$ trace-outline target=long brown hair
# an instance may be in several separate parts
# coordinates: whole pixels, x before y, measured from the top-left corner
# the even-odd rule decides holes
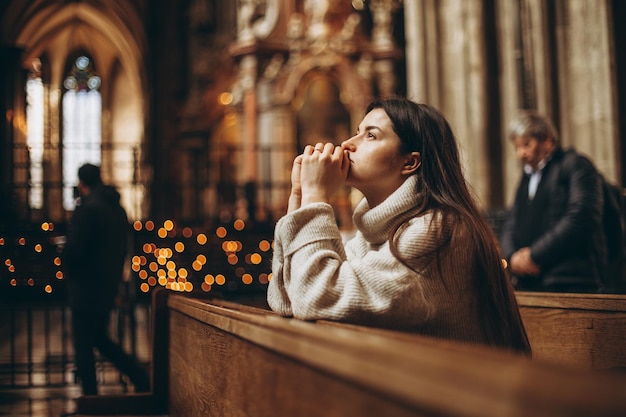
[[[430,210],[442,215],[444,226],[462,222],[470,232],[475,253],[476,289],[481,317],[491,317],[487,321],[486,336],[490,344],[516,350],[531,356],[531,349],[518,308],[513,289],[507,273],[504,268],[497,238],[484,215],[479,209],[462,173],[457,143],[456,139],[448,123],[441,113],[433,107],[426,104],[419,104],[404,98],[390,98],[373,101],[367,108],[367,113],[376,108],[382,108],[391,120],[393,128],[401,141],[401,153],[420,152],[421,158],[421,165],[417,174],[417,192],[424,196],[419,207],[415,208],[418,215]],[[390,246],[393,254],[402,262],[393,241],[390,237]],[[391,231],[391,238],[402,224],[400,224]]]

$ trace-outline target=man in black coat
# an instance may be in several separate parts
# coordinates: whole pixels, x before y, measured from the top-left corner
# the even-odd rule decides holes
[[[514,204],[504,224],[500,239],[504,256],[507,260],[516,289],[532,291],[577,292],[597,292],[600,288],[602,275],[606,266],[607,249],[602,226],[603,199],[601,177],[590,160],[571,149],[565,150],[560,147],[556,130],[548,119],[532,111],[524,111],[510,124],[509,135],[524,166],[521,180],[515,196]]]
[[[140,366],[136,358],[128,354],[110,338],[108,330],[110,312],[114,306],[128,250],[129,226],[126,213],[120,203],[120,195],[114,188],[103,184],[101,180],[99,167],[91,164],[85,164],[78,169],[80,202],[76,207],[72,217],[67,240],[63,252],[63,261],[66,271],[68,301],[72,311],[73,338],[77,370],[84,395],[97,395],[97,388],[94,351],[95,347],[122,372],[128,376],[135,387],[136,392],[149,391],[150,386],[148,374]]]

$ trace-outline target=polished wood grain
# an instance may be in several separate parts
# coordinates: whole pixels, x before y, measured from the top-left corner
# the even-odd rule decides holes
[[[482,417],[523,416],[626,416],[626,374],[581,369],[540,358],[529,359],[509,352],[476,345],[457,343],[410,334],[331,322],[309,322],[279,317],[266,309],[220,300],[202,300],[179,294],[162,293],[156,304],[155,339],[162,345],[154,356],[153,396],[160,397],[146,404],[143,414],[166,415],[170,417],[219,416],[303,416],[420,416]],[[108,408],[121,405],[113,398],[108,398]],[[166,408],[151,408],[160,403]]]
[[[532,360],[502,351],[441,341],[414,335],[392,336],[393,332],[338,325],[305,322],[277,317],[266,311],[251,310],[237,306],[230,308],[223,301],[218,305],[174,295],[168,301],[170,312],[170,376],[175,383],[170,383],[169,415],[174,416],[274,416],[278,415],[319,416],[439,415],[460,416],[601,416],[626,415],[626,376],[582,371],[537,360]]]
[[[582,294],[519,292],[516,295],[522,316],[533,350],[535,358],[585,369],[620,369],[626,371],[626,295],[606,294]]]

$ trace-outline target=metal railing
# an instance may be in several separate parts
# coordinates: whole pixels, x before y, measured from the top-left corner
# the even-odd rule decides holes
[[[0,389],[30,388],[41,387],[62,387],[76,384],[76,378],[72,337],[70,309],[61,303],[48,303],[30,304],[24,303],[8,304],[0,305]],[[146,304],[120,305],[112,314],[110,330],[112,338],[120,343],[127,352],[136,356],[148,371],[151,363],[150,305]],[[125,392],[127,384],[125,378],[104,358],[97,356],[97,373],[99,385],[120,384]]]

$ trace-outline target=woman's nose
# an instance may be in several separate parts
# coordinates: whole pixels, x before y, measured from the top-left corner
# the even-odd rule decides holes
[[[354,138],[354,136],[350,138],[345,140],[341,143],[341,147],[343,150],[347,150],[352,151],[355,149],[355,145],[353,140]]]

